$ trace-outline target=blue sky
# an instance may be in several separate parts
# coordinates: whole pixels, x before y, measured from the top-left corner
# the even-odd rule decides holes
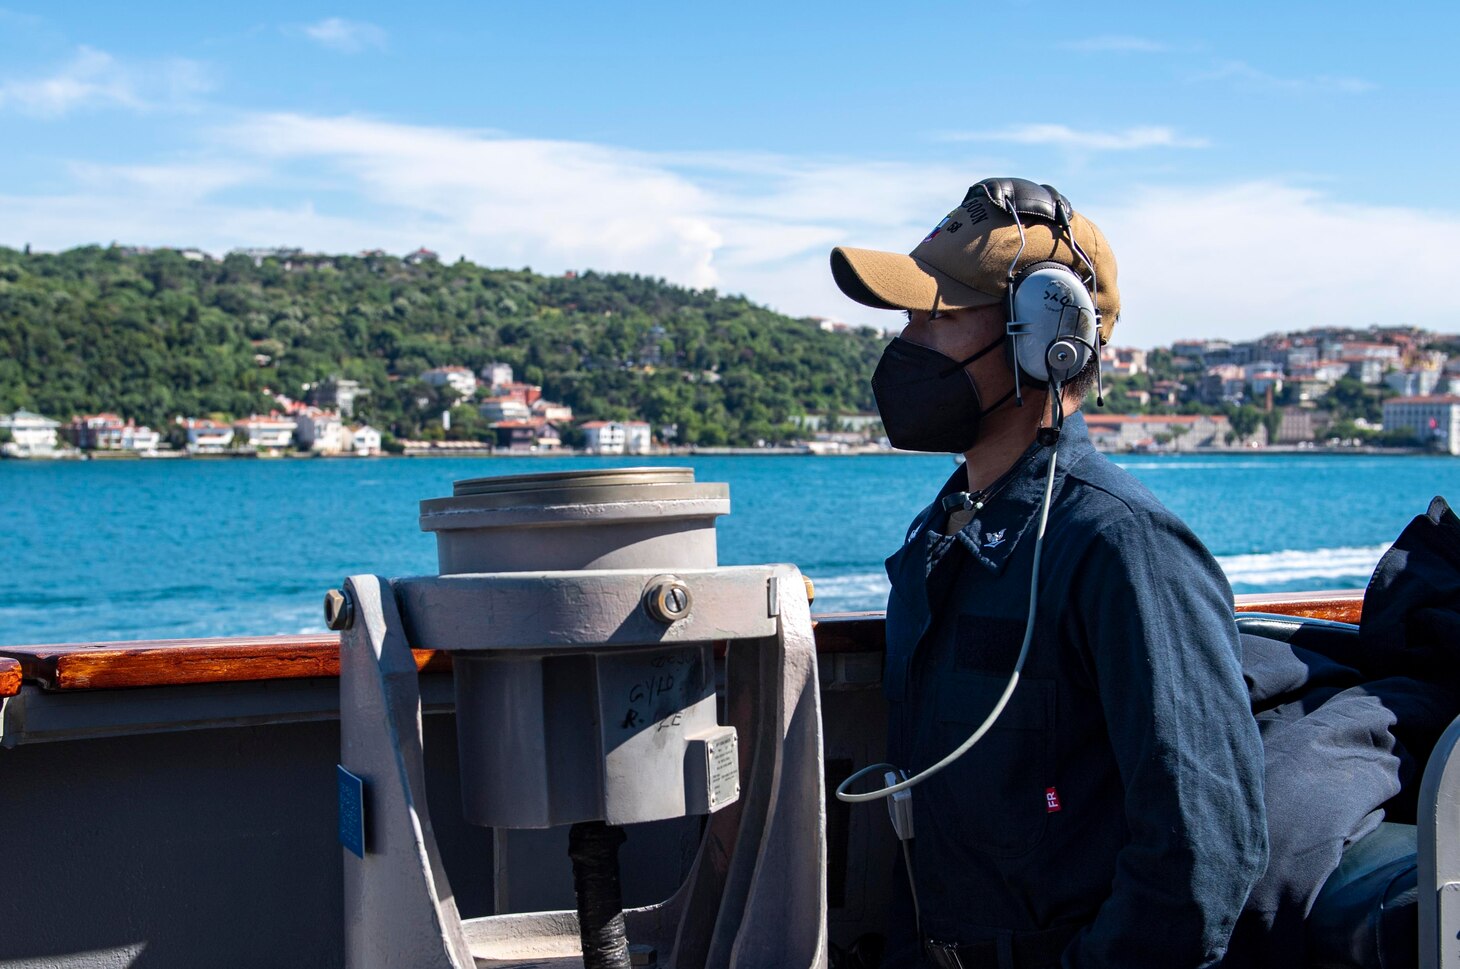
[[[846,3],[406,5],[0,3],[0,244],[55,250],[89,242],[189,246],[297,245],[324,251],[432,249],[492,265],[633,271],[743,294],[787,312],[889,325],[888,316],[850,304],[830,284],[826,252],[837,243],[907,251],[983,176],[1012,173],[1055,184],[1107,232],[1119,260],[1124,307],[1115,342],[1151,346],[1190,336],[1244,336],[1321,324],[1407,323],[1460,332],[1460,313],[1440,288],[1460,254],[1460,188],[1451,176],[1460,150],[1455,69],[1447,48],[1460,23],[1460,4],[1416,4],[1388,17],[1362,4],[1268,4]]]

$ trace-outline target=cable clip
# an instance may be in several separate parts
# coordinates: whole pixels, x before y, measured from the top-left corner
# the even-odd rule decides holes
[[[905,842],[911,840],[914,836],[913,808],[911,799],[912,791],[909,787],[890,795],[887,799],[890,819],[899,840]],[[884,785],[889,787],[907,779],[907,773],[901,769],[884,772]]]

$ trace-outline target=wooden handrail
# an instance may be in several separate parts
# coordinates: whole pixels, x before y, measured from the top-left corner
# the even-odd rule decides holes
[[[7,683],[20,680],[13,671],[17,664],[24,679],[49,690],[82,690],[327,677],[339,676],[338,637],[333,634],[316,635],[109,642],[0,646],[0,696],[4,696]],[[1362,591],[1238,596],[1237,612],[1268,612],[1357,623],[1362,609]],[[865,612],[817,615],[815,631],[818,653],[880,652],[884,647],[884,613]],[[449,654],[432,650],[415,650],[416,665],[423,673],[448,672],[451,667]]]
[[[1250,594],[1236,597],[1236,612],[1241,613],[1261,612],[1282,614],[1357,624],[1361,620],[1364,590],[1347,590],[1309,593]]]
[[[22,684],[22,674],[21,665],[18,661],[8,658],[0,658],[0,698],[17,695]]]

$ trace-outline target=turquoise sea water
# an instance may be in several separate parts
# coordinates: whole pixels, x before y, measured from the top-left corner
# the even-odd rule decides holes
[[[881,561],[895,548],[911,518],[955,468],[948,457],[895,455],[854,457],[502,458],[242,461],[0,462],[0,643],[298,633],[321,630],[322,593],[350,573],[419,574],[435,570],[434,539],[417,528],[417,501],[450,494],[453,479],[577,468],[645,465],[693,466],[700,481],[728,481],[733,513],[720,521],[719,544],[722,564],[793,561],[817,583],[816,612],[882,608],[887,590]],[[1237,592],[1361,587],[1383,550],[1436,493],[1460,502],[1460,460],[1438,457],[1199,455],[1116,458],[1189,523],[1218,558]]]

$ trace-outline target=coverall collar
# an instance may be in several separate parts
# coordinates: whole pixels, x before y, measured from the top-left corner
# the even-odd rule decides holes
[[[995,575],[1002,574],[1007,562],[1025,534],[1037,527],[1049,457],[1047,448],[1033,443],[1016,465],[1017,471],[1003,489],[957,533],[956,537],[973,559]],[[1060,459],[1056,474],[1056,491],[1066,471],[1091,448],[1083,415],[1076,411],[1065,419],[1058,448]],[[947,517],[940,511],[943,497],[965,491],[967,480],[964,469],[960,467],[943,487],[930,509],[935,513],[922,516],[923,529],[940,530]]]

